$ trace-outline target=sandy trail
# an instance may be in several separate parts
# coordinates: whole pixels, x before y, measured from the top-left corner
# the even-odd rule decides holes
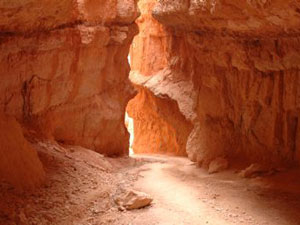
[[[228,171],[217,174],[210,175],[204,170],[199,168],[186,158],[153,155],[149,156],[139,155],[133,157],[115,158],[106,158],[92,151],[77,146],[60,146],[54,143],[43,142],[35,144],[47,173],[47,180],[41,188],[28,192],[20,193],[4,182],[0,182],[0,225],[204,225],[208,224],[217,225],[243,224],[248,225],[300,225],[300,171],[291,171],[264,178],[248,179],[239,178],[233,171]],[[151,206],[140,210],[120,211],[114,201],[116,197],[131,189],[145,192],[151,195],[154,200]]]
[[[154,199],[153,205],[145,209],[123,213],[124,223],[130,220],[132,225],[150,225],[154,224],[169,225],[187,224],[196,225],[206,224],[219,225],[232,224],[267,225],[300,225],[300,183],[291,181],[289,186],[281,186],[275,181],[283,179],[279,175],[272,178],[242,179],[232,172],[234,171],[229,171],[214,175],[208,175],[207,172],[197,167],[186,158],[158,156],[135,156],[138,158],[146,158],[161,160],[158,162],[144,165],[141,169],[140,178],[134,183],[134,188],[138,190],[143,191],[151,195]],[[294,177],[285,175],[286,179]]]

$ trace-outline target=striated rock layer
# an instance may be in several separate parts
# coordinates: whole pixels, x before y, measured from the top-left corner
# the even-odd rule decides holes
[[[130,44],[138,29],[134,22],[138,15],[136,0],[55,0],[42,2],[35,0],[22,0],[0,1],[0,66],[1,70],[0,95],[0,112],[15,117],[22,126],[34,131],[41,137],[69,144],[80,145],[107,155],[120,155],[128,153],[128,133],[124,125],[125,108],[129,99],[133,97],[133,89],[128,79],[129,67],[127,60]]]
[[[1,41],[0,46],[1,51],[0,58],[1,76],[0,93],[0,110],[7,114],[15,116],[21,123],[38,130],[42,135],[65,143],[80,145],[110,155],[127,153],[128,149],[128,135],[123,123],[126,104],[132,96],[131,87],[128,80],[129,66],[127,62],[127,57],[131,41],[137,30],[134,21],[138,15],[135,0],[112,1],[100,0],[81,0],[47,1],[41,6],[40,2],[35,0],[29,0],[22,3],[18,1],[5,1],[0,4],[1,17],[0,22]]]
[[[153,70],[144,74],[160,80],[160,84],[164,86],[164,95],[176,100],[181,112],[194,126],[187,143],[187,151],[190,158],[206,167],[214,158],[225,157],[229,159],[240,158],[243,162],[250,161],[258,161],[263,163],[282,164],[287,164],[300,161],[300,77],[299,73],[300,63],[299,35],[300,27],[300,3],[292,0],[286,1],[281,0],[273,1],[208,0],[204,1],[172,0],[154,1],[146,0],[142,2],[156,2],[154,6],[149,3],[147,7],[152,7],[153,17],[165,26],[158,25],[160,35],[167,37],[151,50],[150,40],[158,40],[158,35],[151,33],[155,28],[149,28],[148,38],[141,49],[131,55],[142,53],[140,65],[153,65]],[[162,49],[163,55],[152,63],[153,57],[146,57],[156,49]],[[149,89],[155,91],[158,96],[160,91],[148,85]],[[141,71],[138,65],[134,64],[136,70]]]

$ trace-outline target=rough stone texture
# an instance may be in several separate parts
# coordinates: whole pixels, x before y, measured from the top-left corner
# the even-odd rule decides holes
[[[247,36],[248,38],[253,36],[260,37],[272,37],[296,35],[299,33],[299,12],[300,2],[293,0],[162,0],[157,2],[153,10],[154,17],[164,24],[174,27],[203,34],[209,34],[227,36],[229,35],[237,37]]]
[[[188,136],[192,129],[192,124],[182,115],[183,111],[187,114],[192,111],[190,103],[192,103],[190,94],[191,82],[180,79],[176,80],[174,74],[170,74],[170,70],[167,70],[168,57],[167,44],[170,37],[164,29],[164,27],[155,20],[151,15],[155,2],[151,0],[143,0],[138,3],[141,13],[141,17],[136,21],[139,27],[140,33],[134,38],[130,52],[131,60],[131,71],[130,79],[140,93],[128,104],[127,111],[134,121],[134,136],[133,149],[135,153],[164,153],[180,155],[186,155],[186,145]],[[185,90],[189,90],[186,95],[181,92]],[[185,115],[188,118],[192,115]],[[182,89],[179,92],[178,88]]]
[[[131,210],[143,208],[150,205],[153,200],[148,194],[141,192],[130,190],[125,194],[117,199],[116,200],[117,204],[119,205],[121,210],[124,209]]]
[[[176,82],[180,81],[190,85],[176,88],[177,96],[189,96],[189,98],[173,98],[178,104],[184,116],[193,123],[194,129],[190,135],[187,145],[187,149],[190,159],[197,160],[207,167],[211,161],[218,157],[238,158],[244,161],[278,164],[300,161],[300,125],[298,121],[300,114],[300,78],[299,73],[300,61],[299,36],[300,22],[299,15],[300,2],[291,0],[287,1],[280,0],[272,1],[208,0],[204,1],[172,0],[157,1],[153,9],[153,16],[166,28],[160,28],[168,38],[154,49],[163,49],[163,56],[159,65],[168,65],[162,70],[158,71],[154,70],[152,76],[159,75],[165,87],[165,94],[171,97],[170,91]],[[147,57],[141,59],[147,61]],[[148,50],[149,56],[152,51]],[[190,107],[180,107],[182,105]]]
[[[0,94],[0,110],[15,117],[24,125],[36,130],[42,136],[66,143],[80,145],[108,155],[126,154],[128,150],[128,134],[124,125],[125,108],[129,99],[133,96],[132,88],[128,80],[129,67],[127,57],[132,39],[137,32],[137,28],[134,21],[138,15],[136,4],[136,0],[63,0],[45,1],[29,0],[23,1],[14,0],[10,1],[1,1],[0,6],[1,17],[0,22],[0,63],[1,71]]]
[[[210,174],[215,173],[221,172],[222,171],[228,168],[229,166],[228,161],[226,159],[222,158],[219,157],[214,160],[210,162],[208,171]]]
[[[32,147],[26,140],[23,135],[22,129],[15,119],[15,118],[6,116],[0,114],[0,163],[0,178],[10,183],[16,187],[20,189],[26,189],[33,188],[41,184],[45,176],[44,171],[42,164],[39,159],[36,151]]]
[[[138,2],[138,6],[142,15],[135,21],[138,25],[139,29],[139,34],[135,36],[131,48],[131,71],[137,71],[145,76],[149,76],[154,74],[165,68],[167,65],[167,52],[166,48],[169,37],[168,36],[164,29],[164,26],[157,22],[152,16],[152,10],[156,2],[152,0],[142,0]]]
[[[147,89],[142,87],[138,87],[139,91],[138,95],[130,101],[127,107],[127,111],[130,117],[132,117],[134,122],[134,139],[132,148],[135,153],[149,153],[172,154],[184,156],[186,155],[186,144],[188,136],[192,129],[192,126],[179,111],[177,102],[167,97],[156,97],[152,92]]]

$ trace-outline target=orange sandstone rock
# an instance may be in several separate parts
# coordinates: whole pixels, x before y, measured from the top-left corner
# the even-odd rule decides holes
[[[125,108],[129,99],[133,96],[133,89],[128,80],[129,66],[127,60],[130,44],[137,31],[134,21],[138,15],[136,0],[78,0],[46,1],[42,3],[36,0],[29,0],[24,2],[13,0],[0,3],[1,16],[0,21],[0,65],[1,69],[0,98],[0,110],[17,118],[21,123],[34,129],[42,136],[66,143],[80,145],[108,155],[126,154],[128,150],[128,134],[124,125]]]
[[[22,129],[16,120],[12,117],[7,116],[0,114],[0,143],[1,141],[0,150],[0,179],[4,179],[14,185],[15,187],[23,189],[32,188],[40,185],[43,180],[45,175],[44,170],[42,164],[39,159],[36,151],[32,147],[26,140],[23,135]]]
[[[153,14],[161,23],[173,27],[173,48],[169,48],[170,62],[175,58],[179,58],[174,67],[192,81],[197,94],[196,108],[197,116],[195,128],[190,137],[187,149],[190,154],[197,154],[199,159],[208,162],[218,156],[225,155],[229,158],[238,157],[245,160],[274,163],[289,163],[299,160],[299,132],[300,126],[299,121],[299,54],[298,45],[300,22],[298,15],[299,4],[294,1],[232,1],[229,5],[227,0],[219,1],[191,1],[191,5],[186,5],[184,1],[175,1],[178,3],[172,5],[170,1],[160,1],[156,4]]]
[[[164,26],[157,22],[152,16],[152,10],[156,2],[152,0],[143,0],[138,2],[138,6],[141,12],[141,16],[137,20],[136,22],[139,28],[139,34],[135,36],[132,43],[130,56],[131,60],[131,71],[139,71],[139,73],[148,76],[152,75],[158,72],[163,69],[167,66],[167,48],[168,36],[165,30]]]
[[[162,67],[150,67],[144,72],[142,67],[137,65],[154,65],[152,57],[142,57],[140,62],[134,63],[135,73],[152,77],[145,86],[157,96],[163,93],[176,101],[182,114],[193,123],[194,128],[189,137],[186,148],[190,158],[207,167],[211,161],[218,157],[226,157],[232,161],[238,157],[242,161],[289,165],[300,160],[299,87],[300,82],[299,71],[300,66],[299,43],[300,26],[299,13],[300,3],[291,0],[287,1],[280,0],[276,1],[216,0],[199,1],[171,0],[156,1],[154,6],[148,1],[143,1],[153,8],[152,14],[164,27],[160,25],[152,25],[164,31],[163,35],[169,37],[151,50],[149,39],[156,39],[155,35],[149,35],[143,51],[131,51],[131,56],[134,60],[134,54],[153,55],[154,49],[162,49],[163,55],[155,62]],[[179,80],[183,85],[175,87]]]
[[[128,103],[127,110],[129,116],[134,120],[134,139],[132,148],[135,153],[154,153],[180,155],[182,156],[186,155],[186,144],[188,136],[192,129],[192,125],[188,122],[180,112],[177,103],[173,100],[167,97],[162,98],[160,97],[156,97],[152,92],[145,88],[139,87],[139,92],[137,96]]]
[[[191,114],[190,96],[181,93],[177,88],[187,89],[191,88],[190,83],[180,79],[176,80],[174,76],[170,76],[169,71],[165,69],[168,67],[168,52],[170,36],[162,25],[157,22],[152,16],[152,10],[155,4],[154,0],[143,0],[138,3],[141,12],[141,16],[137,21],[140,32],[134,39],[130,52],[131,62],[131,74],[130,79],[133,84],[135,84],[139,93],[136,97],[129,102],[127,109],[129,116],[133,118],[134,122],[134,134],[133,149],[135,153],[164,153],[180,155],[186,155],[186,145],[188,136],[192,129],[192,125],[190,121],[191,115],[187,115],[188,119],[182,113]],[[179,99],[183,101],[176,101]],[[173,81],[169,79],[171,77]]]

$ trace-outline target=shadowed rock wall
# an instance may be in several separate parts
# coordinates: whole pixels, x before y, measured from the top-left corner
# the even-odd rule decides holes
[[[0,54],[1,77],[0,92],[0,109],[7,114],[15,116],[21,123],[33,127],[45,136],[65,143],[81,145],[106,154],[122,154],[127,152],[127,143],[128,135],[123,123],[126,104],[132,96],[132,89],[128,80],[129,66],[127,62],[127,57],[131,41],[137,30],[134,20],[138,16],[135,1],[107,1],[99,0],[73,1],[69,0],[59,1],[48,1],[41,5],[39,1],[2,1],[0,8],[4,16],[0,19],[1,37]]]
[[[0,95],[0,111],[5,114],[16,118],[22,126],[34,132],[40,137],[50,139],[69,144],[80,145],[107,155],[120,155],[128,153],[128,133],[124,124],[125,108],[129,99],[133,97],[133,88],[128,80],[129,68],[127,58],[132,37],[137,33],[137,27],[134,22],[138,15],[136,0],[55,0],[47,1],[27,0],[23,1],[13,0],[0,2],[0,66],[1,70]]]
[[[238,158],[245,162],[250,161],[277,164],[289,164],[300,160],[299,124],[300,108],[300,85],[299,68],[300,64],[299,39],[300,19],[299,15],[300,3],[292,0],[288,1],[279,0],[273,1],[208,0],[204,1],[180,0],[174,1],[162,0],[156,2],[152,9],[153,16],[160,24],[159,29],[163,30],[164,40],[157,49],[162,49],[163,53],[161,58],[156,59],[156,65],[165,65],[163,69],[153,70],[151,80],[160,80],[159,84],[164,86],[164,94],[177,101],[180,110],[187,120],[193,123],[194,128],[189,137],[186,148],[190,158],[205,166],[214,159],[218,157],[225,157],[231,159]],[[159,89],[148,82],[147,87],[159,95]],[[154,60],[144,52],[145,65]],[[143,45],[148,47],[149,40]],[[149,34],[150,40],[153,35]]]

